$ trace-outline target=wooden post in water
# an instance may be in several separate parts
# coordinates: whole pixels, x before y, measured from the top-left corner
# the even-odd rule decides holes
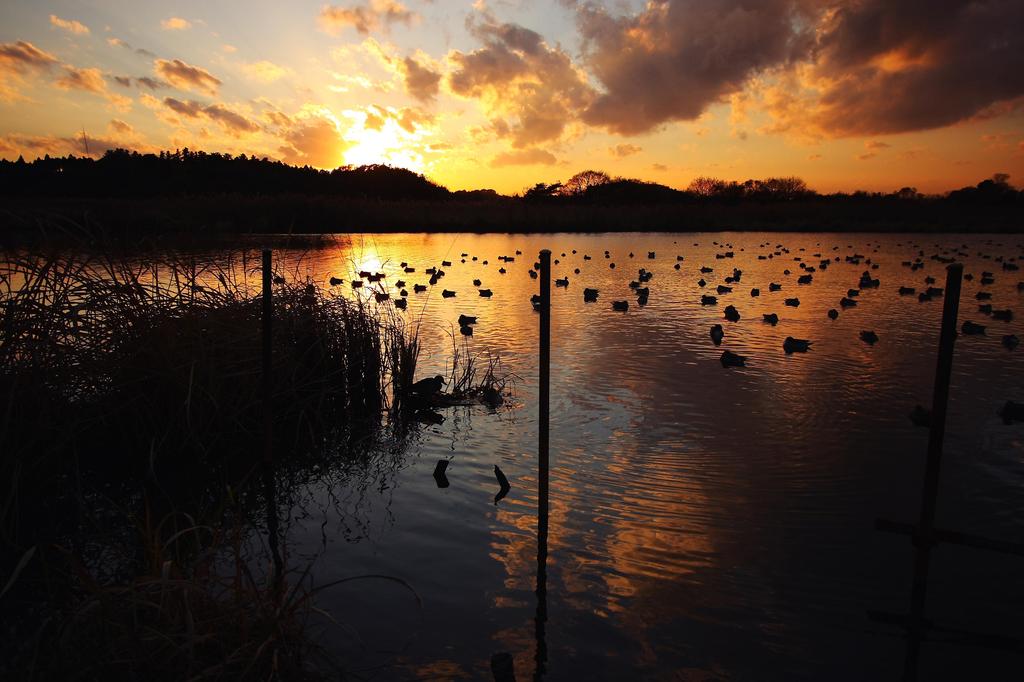
[[[546,474],[548,468],[549,446],[549,422],[550,336],[551,262],[551,254],[550,250],[545,249],[540,252],[540,281],[539,382],[539,462],[542,469]]]
[[[272,321],[273,311],[272,288],[272,251],[266,248],[262,253],[262,400],[264,427],[264,442],[263,459],[266,464],[270,464],[272,460],[272,427],[271,402],[272,380]]]
[[[536,643],[534,680],[542,679],[546,669],[547,652],[546,641],[547,602],[546,597],[546,563],[548,551],[549,489],[549,434],[550,362],[550,309],[551,287],[551,251],[546,249],[540,252],[540,305],[538,419],[538,505],[536,611],[535,618],[535,635]]]
[[[921,643],[925,630],[924,610],[931,548],[935,544],[934,525],[950,381],[954,346],[957,333],[957,322],[963,267],[959,262],[948,266],[938,355],[934,385],[925,476],[922,494],[919,520],[914,538],[915,550],[914,575],[910,619],[908,625],[908,645],[903,678],[909,682],[917,679],[917,674]]]
[[[273,564],[273,581],[276,591],[282,586],[283,564],[279,548],[278,531],[279,526],[276,505],[276,485],[273,466],[273,425],[272,402],[273,381],[272,372],[273,351],[272,344],[273,303],[272,292],[272,252],[266,248],[262,254],[262,398],[264,447],[262,457],[268,536],[268,542],[271,552]]]

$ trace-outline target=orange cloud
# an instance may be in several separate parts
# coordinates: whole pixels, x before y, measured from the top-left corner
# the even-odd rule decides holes
[[[60,157],[70,155],[82,157],[87,156],[95,158],[103,156],[107,151],[120,148],[143,152],[154,152],[155,148],[147,144],[84,134],[80,132],[73,137],[51,136],[37,136],[14,134],[0,136],[0,157],[12,159],[22,155],[29,160],[47,155]],[[88,146],[88,155],[85,151]]]
[[[499,153],[491,159],[490,165],[494,168],[522,165],[553,165],[557,163],[556,157],[546,150],[539,149],[516,150]]]
[[[498,137],[510,137],[513,147],[524,148],[543,142],[560,139],[594,95],[585,74],[577,69],[568,55],[559,48],[548,46],[536,32],[514,24],[499,24],[486,16],[483,23],[469,22],[470,32],[484,43],[483,47],[468,53],[453,51],[447,56],[454,68],[448,79],[448,87],[456,95],[479,100],[490,118],[491,129]]]
[[[64,90],[80,90],[97,94],[106,94],[107,88],[100,69],[96,68],[78,68],[68,65],[64,65],[65,75],[56,81],[55,85]]]
[[[21,156],[25,156],[30,159],[41,157],[47,154],[61,156],[66,153],[67,145],[57,138],[44,136],[33,136],[14,134],[0,135],[0,157],[11,159]]]
[[[319,168],[335,168],[342,164],[344,152],[349,145],[342,137],[335,122],[319,116],[312,116],[292,121],[291,126],[282,131],[282,143],[278,150],[284,162],[295,165],[307,165]]]
[[[402,3],[395,0],[371,0],[363,5],[349,8],[330,5],[323,6],[318,17],[318,23],[323,30],[334,36],[347,27],[353,27],[359,34],[366,35],[396,23],[410,25],[418,15],[406,8]]]
[[[82,35],[89,34],[90,32],[89,28],[75,20],[69,20],[63,19],[55,15],[49,15],[49,20],[52,25],[77,35]]]
[[[187,30],[193,25],[188,20],[178,17],[171,17],[161,21],[161,27],[165,30],[171,30],[175,31],[180,30]]]
[[[108,125],[108,129],[110,132],[124,135],[132,134],[134,132],[134,128],[130,124],[118,119],[112,119]]]
[[[242,67],[246,74],[254,79],[264,83],[270,83],[284,77],[290,73],[290,69],[276,64],[267,60],[262,60],[257,62],[245,64]]]
[[[222,81],[201,67],[190,65],[178,59],[169,60],[157,59],[154,63],[154,69],[156,73],[172,85],[180,89],[198,91],[212,96],[216,95]]]
[[[105,98],[113,106],[119,110],[126,111],[131,108],[132,99],[109,91],[105,80],[99,68],[78,68],[68,64],[63,64],[64,74],[53,83],[57,88],[68,91],[76,90],[99,95]],[[124,85],[123,80],[115,77],[119,84]]]
[[[642,151],[641,147],[631,144],[619,144],[609,149],[609,153],[616,158],[624,158],[638,153]]]
[[[25,99],[21,92],[24,86],[23,77],[32,73],[37,73],[49,70],[59,62],[56,57],[38,48],[31,43],[24,41],[0,44],[0,101],[13,101]]]

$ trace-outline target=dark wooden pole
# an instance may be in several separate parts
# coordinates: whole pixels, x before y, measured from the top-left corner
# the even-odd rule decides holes
[[[273,425],[272,402],[273,381],[272,372],[273,351],[272,342],[273,305],[272,290],[272,254],[270,250],[262,250],[262,391],[263,427],[264,447],[262,460],[268,536],[268,541],[273,563],[273,581],[276,593],[280,596],[283,574],[283,562],[279,547],[279,526],[276,503],[276,483],[273,464]]]
[[[263,249],[262,254],[262,379],[264,434],[264,447],[263,456],[265,463],[270,464],[272,460],[272,416],[271,411],[272,371],[272,325],[273,319],[272,278],[272,251]]]
[[[917,679],[918,666],[921,644],[925,629],[925,605],[930,554],[931,548],[935,544],[934,523],[936,507],[954,347],[957,331],[957,320],[963,270],[962,264],[956,263],[948,266],[938,355],[934,385],[926,467],[917,532],[914,539],[915,549],[914,576],[910,619],[908,625],[908,645],[903,678],[909,682]]]
[[[551,268],[551,251],[546,249],[540,252],[540,289],[539,380],[539,458],[540,465],[545,472],[548,468],[549,438],[550,328]]]
[[[536,611],[535,618],[535,635],[536,643],[534,679],[541,680],[546,670],[547,653],[546,638],[547,603],[546,596],[546,564],[548,552],[549,492],[549,420],[550,380],[550,309],[551,287],[551,252],[545,249],[540,252],[540,278],[539,391],[538,430],[539,434],[538,451],[538,506]]]

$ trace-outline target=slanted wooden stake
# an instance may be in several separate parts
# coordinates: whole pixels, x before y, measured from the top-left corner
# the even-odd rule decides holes
[[[915,550],[914,573],[910,618],[908,626],[909,639],[904,671],[904,680],[916,680],[921,643],[925,629],[924,615],[928,572],[931,548],[935,544],[934,524],[950,382],[963,268],[962,264],[956,263],[948,266],[939,348],[933,394],[926,467],[917,532],[914,538]]]

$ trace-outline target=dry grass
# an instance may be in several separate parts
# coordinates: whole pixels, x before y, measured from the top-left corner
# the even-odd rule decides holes
[[[111,256],[75,257],[58,254],[8,257],[0,270],[0,534],[1,618],[9,639],[0,674],[40,679],[298,679],[342,669],[313,645],[308,624],[330,622],[313,604],[321,587],[312,586],[308,569],[270,568],[277,546],[254,553],[242,550],[254,538],[277,538],[275,477],[295,481],[349,459],[353,466],[371,467],[368,450],[399,451],[385,416],[403,421],[402,401],[414,381],[420,349],[417,326],[408,326],[387,306],[371,306],[329,295],[309,283],[289,278],[274,285],[273,378],[269,395],[264,389],[261,367],[261,305],[253,263],[198,264],[193,258],[132,261]],[[487,387],[504,387],[495,357],[483,364],[453,340],[452,396],[466,400]],[[269,432],[274,468],[261,463]],[[265,430],[265,402],[271,404],[271,430]]]

